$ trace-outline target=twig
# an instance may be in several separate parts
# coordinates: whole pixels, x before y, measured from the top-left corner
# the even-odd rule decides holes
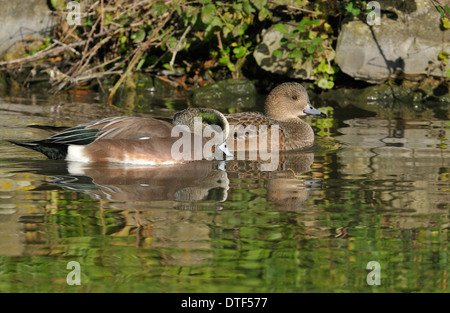
[[[54,39],[52,39],[54,42],[62,46],[66,47],[76,54],[77,55],[81,55],[78,51],[64,43],[59,41],[60,40]]]
[[[190,30],[191,29],[191,25],[189,25],[184,32],[177,43],[176,47],[175,48],[173,52],[172,50],[172,57],[169,64],[172,69],[174,64],[177,53],[180,47],[181,43],[184,39]]]
[[[316,15],[317,13],[317,12],[302,8],[300,8],[294,5],[287,5],[288,8],[301,11],[304,12],[305,12]]]
[[[88,39],[85,40],[59,47],[53,48],[49,50],[43,50],[31,56],[26,57],[13,60],[0,62],[0,67],[3,66],[28,62],[33,62],[42,58],[57,55],[65,51],[70,48],[81,46],[87,43]],[[94,38],[98,38],[111,32],[115,31],[120,28],[113,28],[96,35]]]
[[[117,90],[124,80],[128,74],[134,70],[134,68],[144,53],[148,48],[159,32],[167,23],[170,19],[175,10],[172,10],[164,20],[165,21],[161,22],[157,29],[152,32],[152,36],[146,41],[140,45],[133,57],[126,71],[125,72],[111,89],[109,95],[107,99],[108,104],[113,106],[112,100]]]
[[[100,31],[98,32],[102,32],[103,31],[104,23],[104,5],[103,0],[100,0],[100,15],[101,19],[100,24]]]

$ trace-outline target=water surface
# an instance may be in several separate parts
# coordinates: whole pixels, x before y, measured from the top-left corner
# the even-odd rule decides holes
[[[315,101],[314,106],[328,111],[328,119],[310,119],[318,138],[311,149],[282,155],[278,169],[268,172],[260,171],[260,163],[252,161],[200,162],[156,168],[113,165],[77,165],[48,160],[36,153],[10,144],[3,140],[41,139],[52,134],[50,129],[29,125],[71,126],[89,120],[123,113],[105,105],[101,97],[46,97],[34,95],[4,97],[0,99],[0,292],[330,292],[447,292],[449,288],[449,176],[450,158],[449,141],[450,121],[448,108],[429,103],[419,110],[413,106],[393,103],[390,110],[371,112],[356,103],[343,107]],[[166,118],[188,105],[186,98],[164,93],[134,108],[137,114]],[[68,285],[69,261],[79,262],[81,271],[80,285]],[[373,278],[373,268],[366,269],[370,261],[379,262],[380,285],[369,284],[366,278]]]

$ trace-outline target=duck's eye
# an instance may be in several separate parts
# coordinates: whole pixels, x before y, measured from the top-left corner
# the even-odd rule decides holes
[[[293,95],[292,98],[293,100],[297,100],[298,99],[297,95]]]

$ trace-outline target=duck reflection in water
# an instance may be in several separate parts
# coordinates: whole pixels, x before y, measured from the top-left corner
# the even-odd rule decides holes
[[[267,192],[267,201],[280,204],[284,207],[298,208],[307,199],[310,182],[299,178],[302,173],[310,172],[314,159],[314,153],[310,152],[280,153],[280,162],[278,168],[273,171],[261,171],[262,161],[235,160],[221,161],[213,161],[203,160],[174,165],[156,166],[126,166],[122,164],[106,163],[97,163],[93,164],[73,162],[40,160],[30,166],[36,168],[33,172],[50,176],[49,186],[42,186],[38,189],[45,189],[57,187],[64,189],[87,194],[93,198],[118,202],[131,202],[136,201],[161,203],[165,201],[183,203],[192,203],[204,201],[210,201],[219,203],[227,200],[230,189],[253,189],[252,184],[263,184]],[[172,206],[181,207],[176,204]]]
[[[125,166],[121,164],[106,163],[96,164],[68,162],[60,166],[58,171],[48,172],[44,166],[36,172],[52,176],[48,184],[66,189],[87,194],[93,198],[118,202],[139,201],[170,201],[187,202],[207,200],[212,200],[220,202],[226,200],[229,182],[225,171],[218,169],[220,164],[204,160],[174,165],[156,166]]]

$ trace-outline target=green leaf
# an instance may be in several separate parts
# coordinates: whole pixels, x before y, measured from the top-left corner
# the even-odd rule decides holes
[[[58,11],[64,11],[66,8],[66,6],[65,2],[67,1],[61,0],[51,0],[51,4],[55,10],[56,9]]]
[[[301,48],[305,47],[305,46],[308,41],[304,40],[301,40],[297,41],[297,46]]]
[[[233,52],[237,58],[241,58],[246,55],[247,49],[245,47],[241,46],[239,47],[237,47],[233,49]]]
[[[163,66],[164,68],[169,70],[173,70],[173,69],[170,65],[169,63],[164,63]]]
[[[354,16],[355,16],[359,15],[360,11],[360,9],[356,7],[355,3],[353,2],[351,2],[345,7],[346,11]]]
[[[251,1],[258,10],[262,10],[267,4],[267,0],[253,0]]]
[[[335,67],[328,65],[326,69],[326,73],[331,75],[334,74],[335,74],[336,70],[335,72]]]
[[[187,25],[186,21],[187,21],[194,26],[197,20],[199,9],[198,7],[190,6],[186,6],[185,11],[186,18],[185,19],[185,25]]]
[[[443,18],[446,16],[444,10],[439,6],[435,6],[435,7],[439,12]]]
[[[232,30],[234,29],[234,26],[231,24],[229,24],[225,25],[222,29],[223,35],[226,39],[231,32],[232,34]]]
[[[293,49],[297,47],[296,43],[291,42],[286,45],[288,49]]]
[[[446,17],[445,17],[441,19],[442,23],[442,25],[445,29],[449,29],[450,27],[450,20]]]
[[[239,37],[244,35],[246,30],[248,26],[245,22],[241,24],[234,27],[232,32],[234,37]]]
[[[443,50],[439,53],[438,58],[441,60],[448,59],[448,58],[450,54],[447,52]]]
[[[123,47],[126,43],[127,41],[128,40],[126,36],[122,35],[119,39],[120,42]]]
[[[215,27],[215,26],[219,27],[219,28],[223,26],[223,24],[220,18],[216,16],[214,16],[210,24],[208,25],[211,27]]]
[[[169,49],[173,51],[175,50],[178,44],[178,40],[174,37],[170,37],[167,41],[166,44]]]
[[[219,58],[218,62],[220,63],[218,64],[226,64],[230,63],[230,59],[229,56],[225,55],[227,56],[224,56],[220,58]]]
[[[323,39],[319,37],[315,37],[317,38],[312,39],[312,44],[316,46],[322,43],[323,41]]]
[[[232,72],[235,72],[236,70],[235,66],[234,64],[230,62],[230,63],[227,64],[228,69]]]
[[[297,59],[301,59],[303,56],[303,55],[302,51],[298,50],[296,50],[292,51],[289,55],[292,59],[293,58],[297,60]]]
[[[328,65],[324,63],[322,63],[318,65],[317,69],[321,72],[326,72]]]
[[[244,11],[247,15],[251,15],[251,13],[255,11],[251,4],[247,1],[243,4],[243,7]]]
[[[287,29],[284,24],[280,23],[277,23],[274,27],[275,30],[278,31],[283,34],[287,34],[288,33]]]
[[[323,89],[327,89],[328,81],[326,79],[322,78],[318,80],[317,83],[318,87],[322,88]]]
[[[131,40],[132,38],[133,42],[138,43],[142,42],[145,38],[146,33],[145,32],[143,29],[138,30],[140,31],[133,33],[131,36]]]
[[[281,57],[283,54],[284,53],[280,50],[274,50],[273,52],[273,56],[275,56],[277,58]]]
[[[137,71],[141,69],[141,68],[144,64],[146,60],[146,55],[145,55],[142,57],[141,58],[136,68]]]
[[[306,27],[303,25],[299,25],[296,29],[301,33],[305,32],[306,31]]]
[[[311,44],[307,46],[307,52],[310,54],[314,53],[316,49],[317,48],[313,45]]]
[[[446,74],[447,78],[450,78],[450,68],[447,68],[446,70]]]
[[[259,11],[258,16],[258,20],[261,21],[265,20],[269,15],[269,12],[267,8],[264,7]]]
[[[207,25],[211,23],[213,20],[217,11],[217,9],[215,5],[213,4],[208,4],[202,8],[201,15],[201,19],[203,23]]]
[[[159,16],[163,15],[164,13],[168,11],[168,7],[162,2],[157,2],[153,4],[152,3],[151,10],[152,15],[156,17]]]

